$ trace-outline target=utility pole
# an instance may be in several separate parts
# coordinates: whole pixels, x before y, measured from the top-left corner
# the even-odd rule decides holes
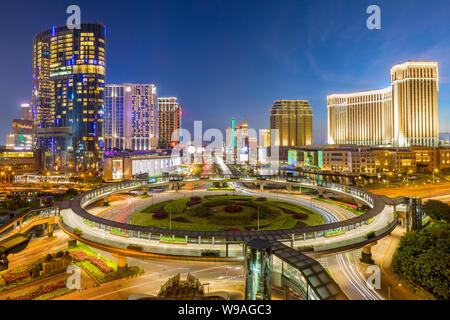
[[[258,231],[260,231],[260,227],[259,214],[259,210],[260,206],[258,205],[257,213],[258,227]]]
[[[169,228],[171,231],[171,207],[169,207]]]

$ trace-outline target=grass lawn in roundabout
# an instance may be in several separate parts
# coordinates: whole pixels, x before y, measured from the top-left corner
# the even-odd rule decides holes
[[[237,195],[208,195],[204,196],[186,197],[168,200],[151,205],[133,214],[130,218],[129,223],[135,225],[169,229],[169,216],[171,216],[171,229],[206,231],[244,231],[257,230],[258,222],[258,206],[259,208],[259,220],[260,230],[275,230],[297,228],[315,225],[324,224],[324,219],[320,214],[296,203],[268,198]]]

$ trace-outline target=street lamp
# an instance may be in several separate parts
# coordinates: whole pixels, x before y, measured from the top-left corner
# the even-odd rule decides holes
[[[435,173],[438,173],[440,171],[438,169],[434,169],[433,172],[433,185],[435,182]]]
[[[412,173],[412,170],[408,170],[410,171],[407,171],[407,184],[409,187],[409,174]]]

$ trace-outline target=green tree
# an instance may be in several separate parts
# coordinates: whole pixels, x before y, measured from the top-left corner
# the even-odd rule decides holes
[[[450,206],[447,204],[441,201],[435,200],[430,200],[426,202],[425,202],[422,208],[425,213],[432,218],[438,220],[442,220],[449,221],[450,215]]]
[[[446,224],[440,227],[430,227],[417,231],[410,232],[403,237],[393,257],[392,264],[393,271],[401,278],[415,283],[434,295],[439,299],[450,299],[449,291],[450,283],[450,243],[448,240],[450,236],[450,227]]]

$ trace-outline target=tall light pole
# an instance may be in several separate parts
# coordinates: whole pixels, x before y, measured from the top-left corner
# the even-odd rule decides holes
[[[259,232],[260,230],[260,226],[259,215],[259,211],[260,207],[258,204],[257,215],[258,229]]]

